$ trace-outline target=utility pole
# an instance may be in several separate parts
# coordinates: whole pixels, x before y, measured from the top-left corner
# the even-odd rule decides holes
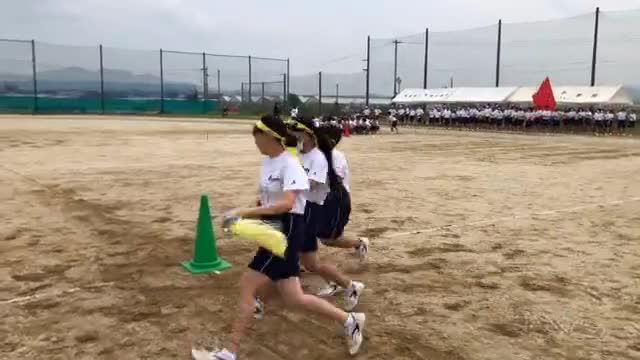
[[[394,46],[394,64],[393,91],[393,96],[394,98],[397,94],[397,73],[398,53],[398,45],[402,43],[402,42],[398,40],[394,40],[393,42]]]

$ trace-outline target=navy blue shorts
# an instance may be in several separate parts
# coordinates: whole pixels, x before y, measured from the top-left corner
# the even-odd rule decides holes
[[[248,267],[253,270],[261,273],[265,275],[275,282],[293,277],[298,277],[300,273],[299,256],[304,240],[304,229],[305,227],[303,215],[295,214],[287,214],[274,217],[264,218],[262,220],[272,223],[277,227],[287,236],[287,246],[284,259],[276,256],[268,250],[263,248],[259,249]]]
[[[318,230],[318,238],[325,240],[331,240],[339,238],[343,235],[345,228],[349,222],[351,210],[351,202],[350,193],[343,189],[341,190],[333,191],[329,193],[323,207],[324,216],[323,217],[322,222]]]
[[[304,220],[304,240],[301,249],[301,253],[310,253],[318,251],[318,232],[320,224],[322,224],[324,214],[323,210],[323,206],[313,202],[307,201],[305,209]]]

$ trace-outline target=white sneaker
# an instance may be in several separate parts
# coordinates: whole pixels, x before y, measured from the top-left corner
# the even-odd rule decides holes
[[[357,250],[361,262],[365,262],[368,256],[370,241],[366,238],[360,238],[360,245]]]
[[[351,287],[347,291],[345,294],[345,311],[351,311],[359,304],[359,300],[362,293],[365,287],[363,283],[355,281],[352,281]]]
[[[326,286],[317,293],[317,296],[322,297],[330,297],[335,295],[345,290],[341,287],[340,286],[333,282],[329,282]]]
[[[236,360],[236,355],[225,349],[221,351],[215,352],[211,352],[204,350],[200,350],[192,349],[192,359],[195,360]]]
[[[255,305],[253,317],[258,320],[262,320],[264,317],[265,310],[264,308],[264,304],[259,298],[255,298]]]
[[[348,350],[350,355],[356,355],[358,352],[363,341],[363,330],[365,325],[366,317],[364,313],[350,313],[346,324],[345,325],[345,333],[347,338]]]

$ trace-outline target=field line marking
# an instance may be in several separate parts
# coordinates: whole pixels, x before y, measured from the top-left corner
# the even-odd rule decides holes
[[[43,298],[52,297],[57,297],[61,295],[67,294],[74,293],[81,290],[85,290],[101,288],[111,286],[113,285],[112,281],[107,283],[99,283],[97,284],[63,290],[52,292],[48,292],[36,294],[28,296],[14,298],[0,301],[0,304],[10,304],[17,303],[19,304]]]
[[[542,211],[530,213],[522,215],[514,215],[497,218],[481,220],[459,224],[452,224],[435,227],[404,232],[394,233],[380,236],[384,238],[393,238],[426,233],[430,233],[452,229],[467,227],[484,226],[507,220],[531,218],[535,216],[553,215],[559,213],[573,212],[596,207],[618,205],[625,203],[640,201],[640,197],[636,197],[629,199],[598,203],[560,209]]]

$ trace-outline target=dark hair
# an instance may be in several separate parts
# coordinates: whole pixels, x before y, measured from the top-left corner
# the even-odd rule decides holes
[[[290,133],[289,132],[285,138],[285,146],[290,147],[296,147],[298,143],[298,139],[297,138],[294,134]]]
[[[330,137],[334,144],[334,147],[338,145],[340,142],[343,134],[343,130],[340,128],[336,126],[331,126],[330,128],[329,126],[329,131]]]
[[[323,153],[328,164],[328,172],[329,188],[333,191],[344,189],[342,181],[335,171],[332,152],[336,144],[332,138],[332,131],[330,127],[315,127],[313,128],[319,150]]]
[[[270,129],[279,135],[285,138],[289,135],[286,127],[283,121],[279,118],[269,114],[270,115],[265,115],[261,118],[261,122]],[[253,130],[253,134],[264,132],[256,126],[254,126]]]

